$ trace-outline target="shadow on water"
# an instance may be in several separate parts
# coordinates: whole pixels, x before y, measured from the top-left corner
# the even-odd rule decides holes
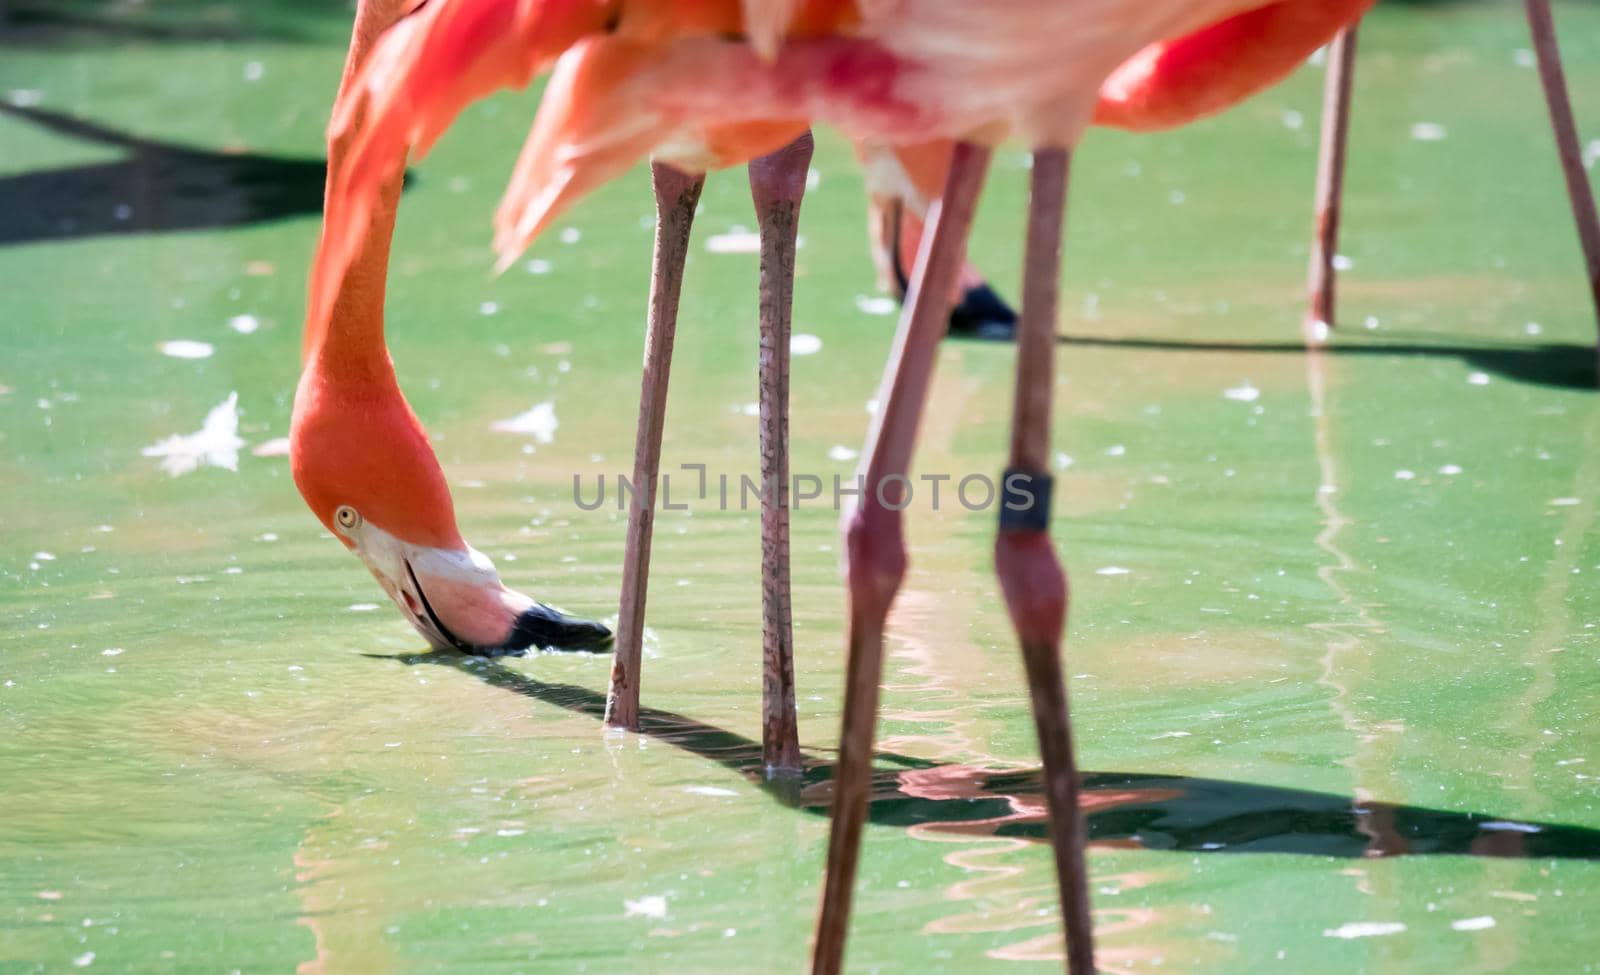
[[[153,12],[146,4],[117,4],[96,0],[0,0],[0,47],[40,47],[52,45],[141,42],[146,43],[185,43],[263,41],[290,42],[305,40],[303,34],[286,26],[297,11],[301,19],[335,13],[338,7],[323,0],[275,0],[271,7],[288,7],[294,10],[276,10],[276,23],[260,23],[263,11],[232,5],[168,0]]]
[[[1594,390],[1600,383],[1595,346],[1570,343],[1538,343],[1523,345],[1462,345],[1398,342],[1363,344],[1330,344],[1318,350],[1323,354],[1339,357],[1426,357],[1459,358],[1468,366],[1521,382],[1562,388]],[[1305,355],[1308,350],[1303,342],[1226,342],[1071,335],[1057,335],[1057,343],[1065,345],[1154,351],[1281,354]]]
[[[1518,858],[1600,860],[1600,830],[1379,802],[1359,803],[1347,796],[1233,781],[1151,773],[1085,772],[1083,802],[1090,842],[1106,846],[1202,853],[1277,853],[1356,858],[1441,854]],[[1047,837],[1041,777],[1037,769],[994,771],[879,752],[878,760],[898,767],[876,771],[870,817],[875,824],[1044,841]],[[643,706],[640,734],[729,768],[782,803],[826,816],[833,764],[808,754],[802,779],[769,779],[764,772],[759,741],[675,713]],[[605,695],[580,686],[543,682],[490,661],[448,653],[366,655],[410,666],[428,664],[458,669],[491,686],[599,720],[605,711]]]
[[[231,154],[144,139],[63,113],[0,103],[0,115],[35,123],[59,135],[127,150],[127,155],[118,161],[28,172],[0,178],[0,246],[90,236],[230,227],[321,212],[326,163],[321,158],[293,158],[247,153]]]

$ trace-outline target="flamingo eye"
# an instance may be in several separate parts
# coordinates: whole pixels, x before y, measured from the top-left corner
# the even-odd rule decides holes
[[[361,525],[362,517],[354,508],[344,504],[335,511],[335,522],[343,529],[347,531],[353,531]]]

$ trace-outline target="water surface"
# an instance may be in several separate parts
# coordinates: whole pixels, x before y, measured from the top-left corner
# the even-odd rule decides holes
[[[360,568],[303,510],[282,457],[251,452],[287,432],[325,116],[342,60],[343,13],[313,4],[103,4],[22,2],[0,40],[0,281],[0,878],[0,972],[743,972],[800,966],[818,893],[843,667],[835,515],[822,504],[795,512],[794,574],[802,739],[813,764],[800,790],[766,788],[759,775],[759,547],[757,513],[702,503],[658,518],[643,736],[600,734],[605,659],[549,656],[480,665],[428,654]],[[1329,352],[1309,358],[1297,344],[1321,68],[1218,120],[1162,137],[1094,133],[1075,164],[1060,354],[1057,532],[1074,579],[1068,667],[1088,794],[1097,929],[1105,967],[1126,971],[1479,972],[1585,971],[1600,950],[1591,910],[1599,891],[1599,412],[1587,351],[1594,327],[1522,24],[1507,5],[1415,4],[1382,7],[1364,29],[1353,126],[1341,330]],[[652,209],[643,172],[599,193],[502,278],[489,276],[488,217],[532,111],[525,95],[480,104],[415,172],[396,243],[389,334],[400,377],[454,481],[464,532],[519,587],[578,612],[610,613],[618,586],[624,516],[574,506],[571,482],[629,470]],[[1021,670],[989,568],[992,516],[921,500],[909,517],[915,565],[893,616],[878,782],[849,957],[853,972],[1049,971],[1058,967],[1057,918]],[[795,328],[822,343],[794,364],[794,469],[849,475],[894,321],[874,312],[859,181],[846,146],[824,133],[803,218]],[[755,471],[755,257],[706,250],[705,239],[754,224],[741,174],[708,184],[685,291],[664,460],[734,477]],[[1013,356],[1007,347],[952,343],[943,349],[917,470],[991,474],[1003,463]],[[1008,291],[1019,275],[1024,156],[1003,152],[978,222],[983,264]],[[237,471],[206,465],[175,478],[142,449],[192,431],[234,392],[240,417]],[[1600,136],[1600,14],[1584,4],[1557,5],[1581,127]],[[490,427],[546,402],[558,422],[548,442]],[[162,354],[177,339],[211,346],[201,359]]]

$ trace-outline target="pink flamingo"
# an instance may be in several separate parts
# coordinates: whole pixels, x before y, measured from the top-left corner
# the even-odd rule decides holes
[[[1092,124],[1131,131],[1150,132],[1179,127],[1219,113],[1283,80],[1303,63],[1307,57],[1363,15],[1376,0],[1337,0],[1322,4],[1287,2],[1268,3],[1189,34],[1152,43],[1121,64],[1101,85]],[[881,271],[903,298],[905,271],[917,253],[928,202],[937,195],[947,171],[953,143],[943,140],[931,143],[895,146],[879,152],[868,169],[869,176],[890,171],[889,185],[872,190],[874,254]],[[952,327],[991,337],[1010,337],[1011,312],[968,263],[963,265]]]
[[[1002,590],[1023,647],[1044,763],[1072,971],[1092,971],[1092,941],[1060,647],[1066,609],[1066,580],[1048,536],[1048,450],[1059,248],[1069,150],[1094,114],[1102,82],[1132,56],[1163,38],[1184,37],[1256,11],[1323,8],[1310,0],[1264,4],[1247,0],[1031,0],[999,12],[945,0],[899,0],[880,4],[792,3],[767,22],[745,21],[730,1],[664,5],[684,15],[664,22],[644,5],[606,6],[604,28],[577,35],[542,28],[571,23],[515,0],[437,0],[386,40],[355,97],[341,98],[341,127],[358,141],[331,176],[329,227],[313,281],[312,330],[332,311],[347,269],[362,246],[380,186],[395,178],[409,148],[424,149],[467,100],[501,83],[520,84],[566,47],[498,218],[497,244],[507,260],[577,196],[653,150],[692,173],[770,152],[794,139],[812,118],[831,120],[862,139],[891,144],[958,138],[917,264],[864,456],[865,491],[845,526],[850,597],[850,655],[828,868],[813,966],[819,973],[839,970],[867,793],[885,617],[906,569],[899,511],[919,418],[991,144],[1012,135],[1035,147],[1012,441],[996,555]],[[1214,52],[1212,69],[1232,63]]]
[[[1316,220],[1308,281],[1309,302],[1305,330],[1312,341],[1320,341],[1335,323],[1336,251],[1338,239],[1357,32],[1357,24],[1352,22],[1337,38],[1330,49],[1325,88],[1315,207]],[[1585,169],[1561,62],[1549,0],[1524,0],[1524,10],[1536,55],[1542,90],[1550,117],[1558,157],[1575,222],[1596,318],[1600,325],[1600,217]],[[1600,339],[1596,342],[1596,367],[1600,377]]]
[[[1336,252],[1339,232],[1358,23],[1372,2],[1343,2],[1308,10],[1310,5],[1280,4],[1263,7],[1188,36],[1152,45],[1126,62],[1103,84],[1094,124],[1136,131],[1152,131],[1182,125],[1219,112],[1290,74],[1314,49],[1329,44],[1315,193],[1315,219],[1307,288],[1309,297],[1304,326],[1308,342],[1322,342],[1335,324]],[[1572,209],[1596,318],[1600,324],[1600,217],[1583,163],[1548,0],[1523,0],[1559,161]],[[908,198],[895,189],[874,196],[877,258],[881,268],[903,288],[904,272],[919,243],[927,198],[938,190],[951,148],[948,143],[895,148],[905,179],[917,192]],[[969,328],[982,328],[986,317],[1010,313],[970,266],[963,266],[957,317]]]
[[[370,178],[363,194],[345,194],[339,183],[375,144],[404,156],[408,142],[426,143],[439,134],[385,129],[382,124],[418,106],[396,100],[416,93],[406,86],[369,86],[363,80],[380,33],[391,53],[399,48],[450,84],[428,93],[457,107],[491,89],[482,86],[484,49],[474,65],[428,61],[441,55],[440,40],[492,40],[495,82],[505,70],[532,72],[578,38],[609,31],[615,11],[589,0],[553,0],[522,11],[531,17],[510,34],[500,32],[516,12],[504,4],[463,8],[439,2],[425,8],[410,0],[363,0],[359,7],[329,146],[328,216],[313,280],[304,347],[306,361],[296,397],[291,433],[291,466],[297,486],[319,520],[363,561],[412,625],[435,647],[491,655],[539,648],[602,651],[611,647],[611,632],[600,624],[572,617],[506,587],[489,559],[462,540],[444,476],[421,425],[399,389],[384,341],[383,312],[388,255],[400,192],[398,171],[356,171],[357,179]],[[793,224],[809,155],[809,140],[800,139],[751,171],[772,268],[792,268]],[[781,330],[786,357],[790,291],[778,275],[763,274],[763,335]],[[627,38],[675,29],[662,4],[635,4]],[[774,127],[761,122],[719,130],[715,137],[743,145]],[[682,259],[676,276],[656,276],[656,292],[675,307]],[[798,765],[798,742],[791,716],[783,740],[785,761]],[[633,728],[637,723],[637,683],[633,682],[632,711],[617,722]],[[786,523],[767,564],[787,551]],[[653,415],[659,419],[665,395],[664,371]],[[624,619],[642,617],[642,597],[630,618],[625,585]],[[637,570],[631,558],[629,578],[642,578],[649,550]],[[792,676],[787,678],[788,712],[793,713]],[[784,426],[764,423],[763,430],[777,437]],[[630,555],[637,553],[637,530],[630,531]],[[633,628],[632,650],[637,661],[638,630]],[[763,454],[786,458],[786,446]],[[635,497],[634,523],[642,517]],[[787,218],[787,231],[773,224]]]
[[[377,185],[363,222],[358,248],[341,271],[325,315],[309,319],[304,344],[305,366],[297,391],[291,429],[291,467],[297,487],[322,524],[361,559],[412,625],[435,647],[487,654],[517,652],[532,646],[581,650],[604,650],[610,643],[610,630],[599,624],[571,617],[506,587],[491,561],[464,541],[457,527],[449,491],[426,434],[400,392],[384,341],[383,307],[389,249],[400,191],[398,173]],[[381,32],[400,17],[402,0],[364,0],[357,15],[341,90],[348,90]],[[349,157],[350,139],[341,136],[330,141],[330,173],[337,173]]]
[[[381,329],[352,327],[348,293],[375,290],[381,306],[381,247],[386,250],[395,200],[388,160],[415,145],[420,153],[443,129],[426,127],[435,115],[450,115],[503,80],[527,80],[565,47],[599,35],[636,48],[685,32],[739,33],[748,18],[752,38],[759,46],[772,7],[753,4],[753,18],[734,4],[593,3],[588,0],[553,0],[538,4],[432,4],[402,16],[397,4],[371,5],[361,22],[395,26],[366,72],[347,74],[333,121],[328,221],[313,278],[307,347],[326,334],[381,342]],[[787,481],[787,376],[795,231],[812,144],[803,123],[757,120],[708,125],[700,139],[719,158],[738,161],[772,150],[751,163],[751,187],[761,229],[761,415],[763,474],[764,707],[768,763],[775,773],[798,773],[800,756],[793,690],[792,633],[789,621],[787,512],[776,487]],[[661,164],[653,172],[659,215],[633,485],[642,488],[632,495],[607,723],[637,730],[643,617],[662,426],[685,247],[702,180]],[[359,435],[353,428],[334,429],[348,417],[347,403],[307,396],[301,399],[307,435],[296,439],[308,501],[317,475],[348,474],[344,442]],[[553,79],[534,133],[569,132],[597,111],[593,100],[573,99],[595,72],[629,66],[627,58],[576,63]],[[555,193],[550,213],[597,183],[582,172],[555,174],[542,169],[539,153],[527,153],[522,183]],[[411,437],[400,463],[431,471],[436,496],[449,503],[438,467],[418,435]],[[814,2],[783,29],[791,33],[827,15],[829,4]],[[323,357],[313,357],[307,375],[338,392],[348,392],[346,383],[327,383]],[[395,387],[382,400],[414,422]],[[360,26],[350,65],[366,61]],[[368,263],[376,266],[377,289],[363,285]],[[418,85],[419,76],[442,84]]]

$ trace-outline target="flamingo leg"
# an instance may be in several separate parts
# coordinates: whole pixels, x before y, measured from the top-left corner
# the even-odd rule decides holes
[[[880,388],[879,405],[864,450],[864,476],[856,506],[845,515],[846,570],[850,594],[849,647],[843,717],[837,765],[833,782],[833,817],[812,964],[813,975],[836,975],[841,970],[859,848],[871,792],[873,746],[886,617],[907,565],[900,515],[909,482],[905,480],[939,345],[945,330],[975,208],[991,154],[988,148],[962,142],[956,148],[942,197],[931,211],[895,341]]]
[[[798,776],[801,771],[796,712],[791,605],[788,491],[789,473],[788,415],[790,374],[790,340],[798,218],[814,143],[809,131],[784,148],[749,162],[749,179],[761,234],[761,258],[759,296],[760,338],[759,402],[762,480],[763,704],[763,760],[768,775]]]
[[[1597,216],[1595,200],[1583,164],[1576,127],[1569,98],[1548,0],[1525,0],[1525,9],[1536,54],[1540,76],[1552,124],[1557,149],[1586,263],[1587,276],[1598,322],[1600,322],[1600,220]],[[1597,344],[1597,371],[1600,371],[1600,344]]]
[[[611,682],[607,699],[605,722],[609,727],[638,731],[642,642],[656,492],[670,367],[684,268],[694,213],[704,182],[703,176],[691,176],[660,162],[652,164],[652,180],[657,209],[650,297],[629,516]]]
[[[1335,323],[1336,258],[1339,232],[1358,22],[1342,30],[1329,45],[1315,194],[1316,225],[1312,244],[1308,282],[1310,301],[1304,325],[1307,342],[1320,343]]]
[[[1073,975],[1092,975],[1095,970],[1085,858],[1085,829],[1079,805],[1079,775],[1075,764],[1061,657],[1061,645],[1067,609],[1067,579],[1049,535],[1050,488],[1049,459],[1055,333],[1066,187],[1071,154],[1063,148],[1044,148],[1034,154],[1018,352],[1010,458],[1001,493],[1000,527],[995,546],[996,569],[1009,613],[1020,639],[1043,763],[1045,788],[1066,935],[1067,969]]]

